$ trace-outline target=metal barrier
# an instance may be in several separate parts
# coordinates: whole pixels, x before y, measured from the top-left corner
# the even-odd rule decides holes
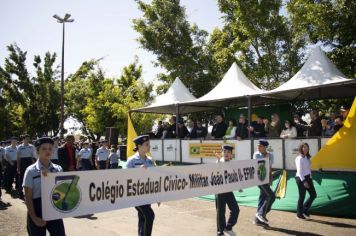
[[[190,157],[189,148],[189,144],[194,143],[218,143],[223,144],[224,140],[202,140],[194,139],[190,140],[182,139],[151,139],[150,143],[151,145],[151,153],[155,160],[162,161],[196,164],[203,163],[211,163],[217,160],[214,158],[194,158]],[[310,148],[310,152],[312,156],[316,154],[329,138],[319,137],[314,138],[307,138],[287,139],[273,138],[267,139],[270,145],[269,144],[268,150],[274,154],[274,161],[273,168],[280,169],[295,170],[295,159],[298,154],[299,145],[303,142],[309,143]],[[227,140],[227,142],[235,144],[236,149],[235,152],[235,160],[244,160],[251,159],[255,150],[256,150],[258,140],[252,140],[244,140],[240,141],[236,140]]]

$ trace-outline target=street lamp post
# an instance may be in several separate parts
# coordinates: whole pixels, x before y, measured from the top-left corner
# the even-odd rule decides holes
[[[62,57],[61,76],[61,108],[60,127],[60,137],[63,138],[64,134],[64,53],[65,33],[65,23],[70,23],[74,21],[74,19],[70,19],[71,15],[67,13],[66,13],[64,17],[62,18],[56,14],[52,16],[57,20],[57,22],[62,24],[63,29],[62,38]]]

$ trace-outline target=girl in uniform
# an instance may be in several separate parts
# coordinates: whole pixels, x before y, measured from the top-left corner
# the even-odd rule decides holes
[[[142,135],[137,137],[137,138],[133,140],[136,146],[137,147],[133,150],[137,152],[133,156],[129,157],[129,161],[127,163],[127,168],[142,168],[146,169],[147,168],[154,167],[155,165],[151,158],[148,157],[147,154],[150,150],[149,135]],[[153,223],[155,216],[150,204],[139,206],[135,207],[138,212],[139,223],[138,226],[138,236],[150,236],[152,232]]]
[[[111,169],[118,169],[119,161],[119,157],[117,153],[117,150],[113,144],[111,147],[111,148],[109,156],[110,168]]]
[[[46,236],[46,230],[48,230],[51,236],[65,236],[65,231],[63,221],[62,219],[49,221],[44,221],[42,218],[41,193],[41,174],[46,177],[48,172],[61,172],[62,168],[58,165],[54,164],[50,161],[53,153],[53,146],[54,142],[51,138],[46,137],[36,140],[35,146],[38,158],[36,162],[28,167],[25,172],[23,186],[25,190],[25,201],[27,209],[27,229],[29,236]]]
[[[317,195],[315,190],[311,176],[310,159],[311,157],[309,153],[309,145],[306,143],[302,143],[299,148],[299,152],[300,154],[296,157],[295,161],[297,170],[295,179],[297,184],[299,193],[299,197],[297,207],[297,219],[305,219],[310,217],[309,213],[309,209],[311,206]],[[309,198],[304,202],[306,192],[307,190],[309,194]]]

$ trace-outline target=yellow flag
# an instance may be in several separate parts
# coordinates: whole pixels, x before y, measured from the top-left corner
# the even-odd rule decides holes
[[[135,130],[131,119],[130,114],[128,114],[128,122],[127,145],[127,159],[135,153],[133,150],[135,146],[133,139],[134,139],[138,136]]]
[[[332,136],[316,155],[311,159],[311,168],[314,170],[324,169],[335,170],[341,170],[356,171],[356,156],[353,150],[355,146],[356,142],[356,97],[342,128]]]
[[[279,183],[275,192],[276,198],[280,199],[285,197],[287,185],[287,172],[286,170],[282,170],[282,172]]]

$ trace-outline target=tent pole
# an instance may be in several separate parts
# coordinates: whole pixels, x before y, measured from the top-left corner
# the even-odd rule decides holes
[[[175,133],[176,131],[176,138],[178,134],[178,129],[179,115],[179,104],[176,104],[176,128]]]
[[[247,96],[248,108],[248,118],[247,116],[248,122],[248,126],[251,126],[251,114],[252,113],[251,109],[252,111],[251,106],[251,97],[249,96]],[[248,136],[250,139],[250,132],[248,132]]]

